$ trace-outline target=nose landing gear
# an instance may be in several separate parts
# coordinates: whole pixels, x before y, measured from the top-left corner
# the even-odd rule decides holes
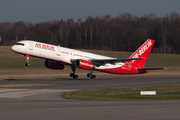
[[[30,55],[26,55],[26,64],[25,65],[26,67],[30,65],[29,62]]]

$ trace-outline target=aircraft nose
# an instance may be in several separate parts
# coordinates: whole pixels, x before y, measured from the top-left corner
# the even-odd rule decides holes
[[[15,46],[13,46],[15,45],[11,46],[11,50],[14,51],[15,51]]]

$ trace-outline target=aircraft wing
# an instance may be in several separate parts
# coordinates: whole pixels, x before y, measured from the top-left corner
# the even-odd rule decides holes
[[[163,68],[165,67],[161,68],[137,68],[137,70],[140,70],[138,71],[143,70],[157,70],[166,69],[168,68]]]
[[[128,61],[134,60],[145,59],[143,58],[120,58],[118,59],[91,59],[90,62],[91,62],[95,65],[99,67],[99,66],[107,64],[107,63],[114,64],[118,62],[124,62],[124,63]]]

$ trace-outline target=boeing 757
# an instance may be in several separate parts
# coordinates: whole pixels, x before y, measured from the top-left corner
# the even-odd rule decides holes
[[[18,42],[14,45],[10,49],[15,52],[23,55],[26,56],[26,66],[29,66],[29,60],[30,56],[36,57],[40,58],[45,59],[44,66],[50,69],[64,69],[65,64],[66,65],[70,65],[72,70],[72,73],[70,73],[70,77],[72,77],[75,79],[79,78],[78,77],[75,73],[76,68],[78,68],[86,70],[90,70],[91,72],[87,74],[87,77],[94,78],[96,78],[96,76],[92,74],[94,70],[108,73],[117,74],[138,74],[147,73],[151,70],[163,69],[165,68],[145,68],[144,65],[155,42],[155,40],[149,39],[141,46],[128,58],[114,58],[100,55],[81,51],[67,48],[53,45],[40,42],[38,42],[30,40],[23,40]]]

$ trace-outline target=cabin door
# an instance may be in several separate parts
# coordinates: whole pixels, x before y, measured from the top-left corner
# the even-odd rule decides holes
[[[33,50],[33,42],[29,42],[29,46],[30,44],[29,49],[32,50]]]

